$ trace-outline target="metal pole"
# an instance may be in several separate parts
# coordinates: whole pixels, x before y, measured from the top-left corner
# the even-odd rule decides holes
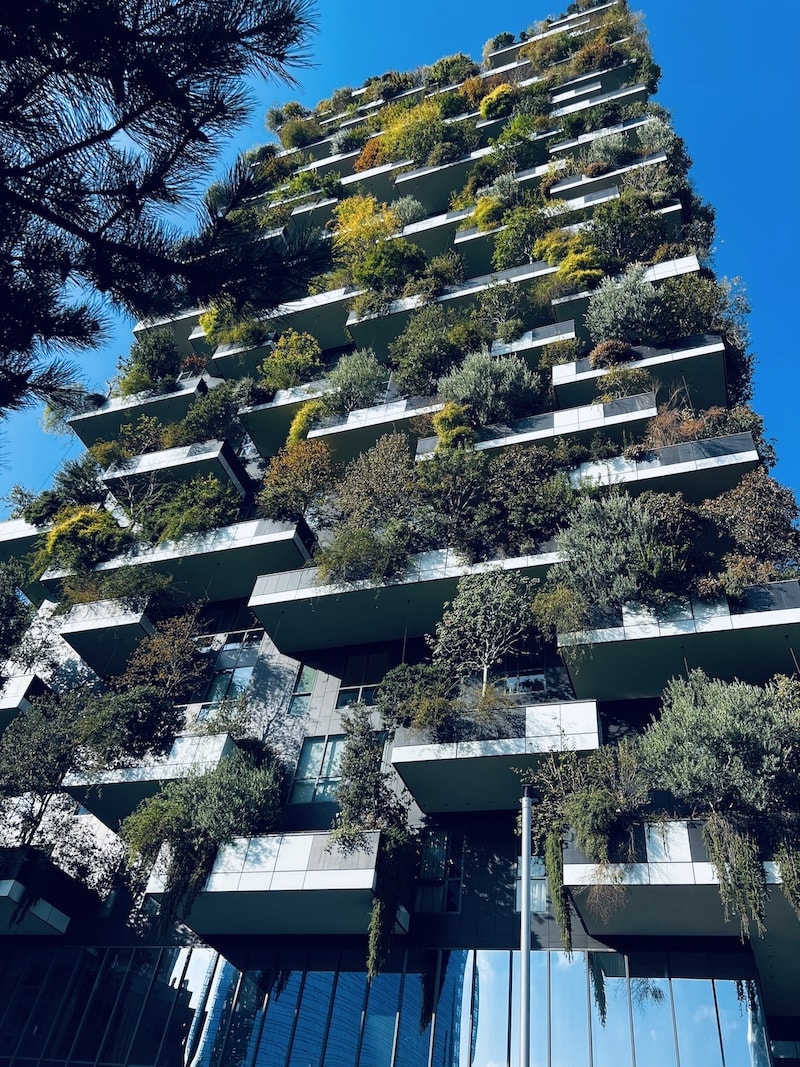
[[[521,801],[522,810],[521,831],[522,840],[521,855],[521,908],[520,965],[520,1067],[529,1067],[530,1057],[530,953],[531,931],[531,807],[530,786],[524,785]]]

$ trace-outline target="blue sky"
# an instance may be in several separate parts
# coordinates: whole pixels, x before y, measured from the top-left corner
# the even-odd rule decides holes
[[[777,0],[767,8],[721,0],[647,0],[633,7],[643,10],[654,56],[664,73],[657,99],[672,112],[675,129],[684,139],[694,163],[692,175],[698,193],[717,208],[716,268],[719,275],[744,278],[751,304],[752,347],[758,357],[754,406],[764,416],[767,434],[776,440],[779,460],[776,476],[800,495],[800,440],[795,430],[794,405],[800,395],[800,368],[795,352],[797,325],[788,328],[787,315],[795,305],[795,281],[790,264],[800,241],[796,192],[792,178],[796,155],[796,43],[800,26],[800,7],[795,0]],[[317,0],[318,31],[311,44],[314,66],[297,72],[301,87],[292,90],[275,83],[256,86],[252,120],[225,153],[225,159],[266,139],[262,116],[270,105],[295,98],[311,106],[341,85],[359,86],[367,76],[391,69],[407,70],[460,50],[479,58],[484,41],[502,30],[516,32],[563,7],[540,2],[461,0],[459,4],[422,0],[406,0],[396,5],[378,5],[372,0]],[[41,434],[38,412],[12,416],[0,429],[0,496],[16,481],[38,491],[46,487],[63,459],[82,450],[77,440]],[[79,357],[85,376],[96,389],[112,376],[117,359],[130,348],[132,322],[117,320],[113,336],[100,350]]]

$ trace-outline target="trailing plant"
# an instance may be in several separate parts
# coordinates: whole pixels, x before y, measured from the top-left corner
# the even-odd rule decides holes
[[[107,494],[105,487],[99,479],[103,468],[97,461],[93,453],[89,451],[79,459],[67,460],[54,476],[52,488],[35,495],[31,494],[25,498],[20,509],[21,516],[27,522],[37,526],[45,525],[50,522],[65,508],[102,504]]]
[[[90,506],[73,506],[62,509],[56,516],[49,531],[40,539],[33,557],[32,568],[34,575],[40,576],[51,566],[70,571],[88,571],[98,563],[121,552],[130,539],[130,532],[119,527],[110,512]]]
[[[286,449],[290,450],[299,443],[305,441],[310,431],[321,417],[323,410],[323,401],[318,398],[306,401],[299,407],[291,422],[286,441]]]
[[[127,846],[131,862],[155,867],[165,880],[157,925],[164,931],[175,919],[186,917],[212,869],[219,847],[235,836],[247,836],[276,831],[281,825],[285,770],[279,759],[265,746],[258,753],[253,745],[251,755],[238,751],[220,762],[215,769],[168,782],[155,796],[145,801],[121,824],[120,833]]]
[[[563,844],[561,832],[553,828],[546,835],[544,841],[544,852],[545,868],[554,916],[559,929],[563,947],[569,959],[572,954],[571,911],[568,893],[563,880]]]

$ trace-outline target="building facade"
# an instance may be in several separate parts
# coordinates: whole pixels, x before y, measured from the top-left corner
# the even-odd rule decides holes
[[[672,678],[764,687],[795,672],[800,586],[791,571],[793,506],[765,473],[771,458],[757,417],[747,407],[750,361],[730,296],[709,267],[714,215],[689,186],[685,150],[653,98],[659,74],[625,2],[573,3],[564,15],[488,42],[481,65],[453,55],[412,76],[391,73],[274,122],[285,147],[251,157],[264,174],[264,198],[253,208],[260,239],[280,241],[316,226],[331,240],[331,266],[303,298],[242,323],[219,307],[142,325],[117,393],[69,420],[99,471],[100,503],[65,498],[47,518],[31,505],[0,527],[0,560],[37,556],[28,587],[49,652],[34,664],[15,651],[5,668],[0,727],[8,732],[77,684],[130,695],[146,661],[181,721],[161,753],[71,765],[62,781],[61,824],[48,813],[23,834],[24,799],[9,807],[0,878],[0,1067],[71,1064],[303,1067],[485,1067],[519,1062],[520,898],[518,815],[522,776],[542,785],[541,767],[627,749],[674,696]],[[596,856],[576,829],[555,822],[557,863],[539,832],[532,878],[531,1064],[753,1066],[800,1061],[796,914],[791,906],[790,847],[766,844],[757,859],[764,914],[729,890],[697,805],[669,803],[658,793],[615,822]],[[283,769],[280,817],[267,825],[230,819],[198,887],[171,897],[170,846],[138,880],[125,874],[116,836],[132,813],[177,782],[198,780],[265,746]],[[447,614],[481,580],[516,591],[519,631],[481,661],[444,652]],[[781,529],[761,556],[734,520],[759,493]],[[89,557],[58,549],[85,509],[115,529]],[[578,518],[593,516],[612,541],[596,537],[595,593],[579,589]],[[114,856],[110,875],[91,881],[65,841],[81,833]],[[181,360],[137,392],[124,384],[148,343]],[[175,686],[169,669],[190,624],[194,652]],[[387,715],[387,675],[409,686],[402,709]],[[370,714],[371,738],[356,735],[361,708]],[[402,675],[432,662],[443,675]],[[792,807],[766,813],[789,826]]]

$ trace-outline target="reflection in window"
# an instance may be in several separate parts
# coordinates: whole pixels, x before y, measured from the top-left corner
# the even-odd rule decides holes
[[[548,891],[544,857],[532,856],[531,861],[530,890],[530,909],[532,914],[548,914]],[[521,909],[522,890],[521,867],[521,858],[517,862],[516,885],[516,898],[515,909],[518,913]]]
[[[199,650],[208,657],[210,664],[210,680],[204,698],[205,706],[199,717],[201,719],[224,700],[235,700],[244,694],[250,682],[255,666],[264,632],[262,627],[197,639]]]
[[[360,702],[370,706],[374,704],[377,687],[388,671],[399,662],[398,653],[382,650],[348,656],[346,660],[336,706],[338,709],[345,708],[355,703]]]
[[[345,742],[344,735],[330,735],[332,736],[307,738],[303,743],[290,798],[290,803],[335,802],[336,789],[341,776],[340,768]]]
[[[456,913],[460,911],[463,870],[464,834],[445,830],[428,831],[423,842],[416,898],[416,910],[420,912],[443,912]]]
[[[316,678],[316,670],[306,665],[301,665],[289,703],[288,712],[290,717],[302,716],[308,711],[312,692]]]

